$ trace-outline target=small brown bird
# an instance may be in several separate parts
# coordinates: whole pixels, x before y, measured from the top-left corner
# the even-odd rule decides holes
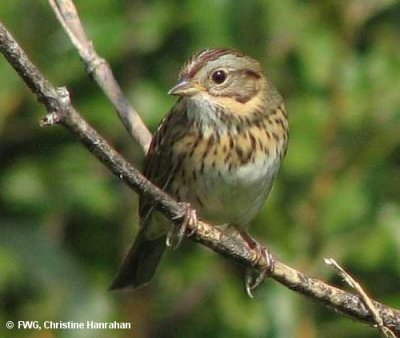
[[[262,206],[268,195],[286,152],[288,140],[288,120],[282,97],[274,86],[265,75],[259,62],[235,50],[215,48],[205,50],[191,57],[184,65],[180,72],[178,83],[168,93],[180,97],[170,112],[164,119],[154,135],[145,162],[144,175],[155,184],[179,201],[189,203],[197,212],[199,218],[211,224],[235,229],[246,241],[250,247],[265,252],[264,248],[247,233],[248,224],[255,216]],[[140,229],[135,241],[112,284],[111,289],[116,289],[128,286],[139,287],[148,283],[153,276],[166,245],[167,235],[171,230],[170,222],[157,212],[153,212],[152,202],[140,197]],[[249,293],[255,285],[246,285]]]

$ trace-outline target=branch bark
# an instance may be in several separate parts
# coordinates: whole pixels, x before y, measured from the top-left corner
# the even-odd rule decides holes
[[[110,66],[107,61],[99,56],[94,48],[93,44],[89,39],[84,29],[73,1],[67,0],[48,0],[50,5],[55,13],[57,18],[77,50],[86,67],[89,74],[101,88],[116,109],[120,119],[129,133],[140,145],[146,154],[151,139],[151,134],[135,109],[130,104],[121,89],[113,74]]]
[[[63,87],[55,89],[32,63],[27,56],[0,21],[0,51],[31,90],[46,107],[47,115],[42,121],[42,125],[50,126],[56,124],[60,124],[67,128],[71,133],[113,173],[139,194],[145,195],[153,200],[155,207],[179,227],[185,213],[185,208],[142,176],[140,172],[130,164],[105,141],[80,115],[71,105],[67,89]],[[270,277],[289,288],[321,303],[352,318],[372,325],[376,325],[375,319],[360,297],[327,284],[317,279],[311,278],[275,258],[274,264]],[[245,243],[234,238],[227,236],[216,228],[200,221],[194,232],[192,239],[225,256],[245,266],[261,269],[265,268],[267,262],[254,251],[249,249]],[[400,311],[372,300],[375,308],[385,326],[391,330],[396,336],[400,336]]]

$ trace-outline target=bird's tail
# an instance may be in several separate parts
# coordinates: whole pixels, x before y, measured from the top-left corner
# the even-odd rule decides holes
[[[123,288],[130,286],[138,288],[149,283],[154,275],[159,262],[166,247],[166,236],[162,236],[158,238],[150,240],[146,238],[146,229],[144,226],[139,232],[128,254],[121,265],[111,285],[110,290],[114,290]]]

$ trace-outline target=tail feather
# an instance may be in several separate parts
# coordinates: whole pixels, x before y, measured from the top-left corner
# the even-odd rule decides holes
[[[162,236],[156,239],[150,240],[146,239],[144,228],[139,233],[136,239],[128,254],[121,265],[111,285],[110,290],[114,290],[124,288],[128,286],[133,286],[134,288],[138,288],[149,283],[154,275],[159,262],[166,247],[166,236]]]

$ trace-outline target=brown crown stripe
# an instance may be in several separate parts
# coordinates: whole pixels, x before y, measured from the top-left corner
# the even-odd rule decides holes
[[[207,49],[202,51],[194,56],[185,64],[183,73],[188,76],[192,77],[207,63],[227,54],[232,54],[241,57],[244,55],[235,50],[227,48],[218,48],[216,49]]]

